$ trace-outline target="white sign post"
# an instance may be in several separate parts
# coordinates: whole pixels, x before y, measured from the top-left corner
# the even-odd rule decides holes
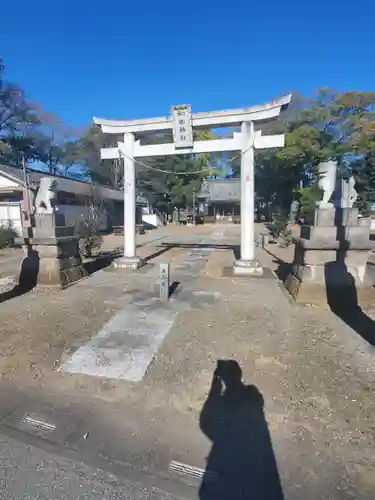
[[[142,265],[142,260],[136,257],[135,236],[135,172],[134,158],[141,157],[164,156],[179,154],[192,154],[241,150],[241,258],[235,262],[233,271],[235,274],[258,275],[262,273],[262,269],[255,259],[254,230],[254,149],[284,147],[284,135],[262,136],[261,130],[256,130],[255,124],[276,118],[285,107],[290,103],[291,95],[287,95],[279,99],[262,105],[246,108],[191,114],[190,105],[172,106],[172,116],[125,121],[109,120],[94,118],[94,122],[99,125],[105,134],[125,134],[124,142],[113,148],[102,148],[101,153],[102,160],[120,158],[120,151],[125,159],[124,202],[125,217],[124,226],[124,258],[117,262],[119,266],[136,268]],[[241,133],[234,133],[232,138],[226,138],[193,142],[193,127],[206,128],[233,127],[241,126]],[[155,133],[173,129],[174,143],[150,145],[142,145],[136,139],[136,134]]]

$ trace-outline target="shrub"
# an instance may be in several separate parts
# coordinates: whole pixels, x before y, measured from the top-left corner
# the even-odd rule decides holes
[[[92,233],[91,229],[86,225],[82,225],[83,229],[80,232],[79,246],[79,250],[82,256],[82,257],[89,258],[93,256],[93,251],[101,248],[102,238],[100,234]]]
[[[16,231],[13,229],[11,225],[7,226],[0,226],[0,247],[1,249],[13,246],[14,244],[14,240],[17,235]]]
[[[272,222],[267,225],[268,228],[271,235],[273,239],[277,240],[282,233],[287,227],[288,223],[288,217],[285,216],[279,213],[274,213],[273,215]]]
[[[271,236],[275,240],[277,240],[280,246],[289,246],[293,241],[292,235],[292,231],[288,227],[288,217],[279,213],[274,213],[272,222],[267,225]]]
[[[89,258],[93,256],[93,251],[100,248],[102,243],[102,237],[99,230],[99,211],[100,207],[96,204],[92,202],[88,207],[88,215],[87,219],[80,224],[79,237],[79,249],[82,257]]]
[[[293,237],[292,232],[289,228],[285,227],[279,236],[278,241],[279,246],[283,247],[287,247],[293,243]]]
[[[322,191],[318,185],[314,184],[314,185],[301,188],[299,191],[300,196],[299,200],[300,206],[300,214],[306,221],[310,222],[316,208],[317,202],[321,200],[322,196]]]

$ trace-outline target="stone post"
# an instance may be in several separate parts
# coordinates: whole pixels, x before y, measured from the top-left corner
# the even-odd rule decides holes
[[[254,187],[254,122],[243,122],[241,128],[243,142],[241,154],[241,258],[235,262],[233,272],[234,274],[243,275],[262,275],[263,271],[259,263],[255,259],[254,232],[254,198],[255,194]]]

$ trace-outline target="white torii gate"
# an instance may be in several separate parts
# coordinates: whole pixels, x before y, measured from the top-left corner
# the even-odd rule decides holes
[[[103,133],[112,134],[124,134],[124,141],[118,143],[117,147],[101,149],[101,159],[114,159],[124,156],[124,257],[116,263],[120,267],[130,267],[136,269],[141,266],[143,262],[136,254],[136,219],[135,158],[140,157],[165,156],[171,155],[204,153],[211,152],[241,151],[241,252],[240,259],[235,262],[233,272],[237,274],[262,274],[262,268],[255,259],[254,226],[254,149],[284,147],[284,134],[277,135],[263,136],[260,129],[256,126],[277,117],[282,109],[288,106],[292,96],[290,94],[268,103],[247,108],[192,114],[188,117],[193,128],[212,128],[241,126],[241,133],[233,133],[233,138],[227,138],[194,142],[190,147],[178,147],[173,143],[169,143],[153,145],[140,145],[140,141],[136,139],[136,134],[155,133],[173,129],[174,123],[171,116],[133,120],[129,121],[107,120],[94,117],[94,123],[100,126]]]

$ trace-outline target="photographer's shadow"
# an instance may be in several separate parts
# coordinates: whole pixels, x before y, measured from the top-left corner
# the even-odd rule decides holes
[[[212,442],[212,447],[207,461],[206,470],[200,489],[200,500],[241,500],[245,499],[258,500],[283,500],[283,495],[275,458],[268,428],[264,413],[264,401],[262,395],[254,385],[246,386],[242,381],[242,371],[237,362],[232,360],[223,360],[218,362],[213,378],[211,388],[200,415],[200,426],[202,431]]]

